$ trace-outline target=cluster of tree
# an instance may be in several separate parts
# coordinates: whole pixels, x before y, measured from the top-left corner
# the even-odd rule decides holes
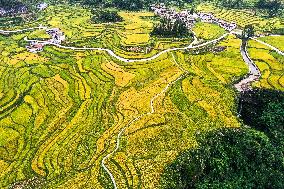
[[[179,155],[177,159],[165,168],[164,172],[161,178],[161,188],[173,188],[177,189],[198,188],[267,188],[273,189],[284,188],[284,166],[283,162],[284,148],[284,92],[265,90],[258,90],[254,91],[248,91],[241,95],[240,102],[240,113],[245,123],[253,128],[227,128],[217,129],[197,136],[198,148],[188,150]]]
[[[103,9],[94,9],[92,10],[93,18],[92,16],[92,21],[96,23],[100,23],[115,22],[119,22],[123,20],[121,16],[117,13],[119,12],[115,10]]]
[[[249,0],[215,0],[215,4],[219,5],[218,6],[230,8],[256,8],[267,11],[270,17],[275,16],[278,14],[280,14],[283,8],[284,4],[283,0],[259,0],[255,1]]]
[[[162,3],[169,5],[181,6],[185,4],[183,3],[189,3],[193,1],[189,0],[177,0],[173,1],[163,0],[106,0],[108,1],[102,0],[82,0],[82,3],[86,5],[92,6],[107,7],[115,7],[121,9],[130,10],[134,10],[147,9],[149,8],[151,4]],[[68,0],[72,2],[78,2],[75,0]]]
[[[171,20],[166,18],[162,18],[159,24],[155,25],[153,31],[151,32],[151,36],[152,35],[163,37],[176,37],[180,38],[183,37],[187,37],[191,35],[191,33],[186,26],[186,24],[182,21],[183,20],[177,19],[174,21]]]
[[[0,0],[0,7],[9,8],[15,7],[16,6],[20,6],[24,5],[24,2],[23,2],[19,0]]]
[[[265,133],[272,141],[277,146],[283,150],[281,150],[284,154],[284,96],[284,92],[273,90],[266,90],[258,89],[260,90],[255,90],[251,92],[245,92],[241,95],[239,104],[240,114],[245,124],[249,125],[254,128]]]
[[[270,17],[276,16],[280,11],[284,9],[284,4],[283,0],[260,0],[256,3],[256,7],[263,10],[267,11]]]

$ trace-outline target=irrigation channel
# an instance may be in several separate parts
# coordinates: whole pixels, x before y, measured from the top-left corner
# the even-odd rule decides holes
[[[228,36],[230,34],[234,34],[234,32],[229,32],[231,33],[226,33],[218,38],[207,42],[196,45],[194,45],[198,43],[198,40],[194,33],[194,41],[186,47],[176,48],[170,48],[162,51],[151,57],[142,59],[127,59],[119,56],[115,54],[112,50],[105,48],[78,47],[66,46],[48,41],[32,40],[26,38],[25,36],[24,40],[28,42],[34,42],[41,43],[45,45],[51,45],[55,46],[59,48],[67,49],[77,51],[93,50],[96,51],[105,51],[111,56],[123,62],[141,62],[150,61],[157,58],[163,54],[174,51],[192,49],[203,47],[210,44],[216,43]],[[155,110],[153,105],[155,100],[162,95],[166,93],[169,88],[178,81],[186,76],[189,73],[181,67],[176,61],[174,55],[171,53],[174,62],[177,66],[183,73],[176,79],[168,84],[161,92],[157,94],[151,99],[150,103],[150,107],[151,111],[147,113],[142,114],[132,120],[124,127],[120,130],[117,136],[115,149],[105,156],[102,160],[101,164],[103,168],[109,175],[112,181],[114,188],[117,189],[117,185],[114,177],[111,172],[106,165],[106,160],[116,153],[119,148],[120,144],[121,137],[123,136],[125,130],[131,126],[134,123],[141,119],[143,117],[155,113]],[[254,81],[258,80],[261,75],[260,71],[254,63],[249,56],[246,48],[248,44],[240,47],[240,52],[242,56],[244,61],[249,67],[249,72],[247,77],[243,79],[238,83],[234,85],[239,92],[250,89],[250,84]],[[5,34],[21,32],[37,29],[47,29],[47,27],[39,26],[39,27],[23,29],[22,30],[8,31],[0,30],[0,34]],[[272,46],[255,38],[251,38],[254,40],[269,47],[274,50],[278,53],[284,56],[284,53],[275,47]]]

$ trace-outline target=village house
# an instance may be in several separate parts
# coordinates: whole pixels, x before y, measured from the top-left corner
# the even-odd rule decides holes
[[[43,51],[44,44],[35,42],[31,42],[29,46],[26,46],[27,50],[30,52],[35,53]]]
[[[47,34],[49,34],[51,36],[51,40],[50,38],[49,42],[57,44],[61,44],[63,40],[64,42],[65,38],[64,32],[60,31],[60,29],[58,28],[53,28],[51,29],[46,30]]]
[[[168,19],[174,22],[178,19],[185,23],[188,29],[191,29],[194,25],[197,19],[201,19],[202,22],[212,23],[217,24],[221,27],[228,31],[232,31],[233,30],[237,27],[236,23],[232,22],[232,23],[216,18],[213,14],[209,13],[201,13],[203,12],[196,14],[197,13],[189,14],[191,13],[187,10],[181,11],[182,12],[177,12],[173,9],[169,9],[163,4],[159,4],[155,5],[151,5],[151,9],[153,10],[155,15]]]
[[[151,8],[154,12],[154,14],[163,18],[165,18],[170,20],[173,22],[177,21],[175,20],[180,20],[185,23],[187,28],[190,29],[192,28],[198,17],[198,15],[196,14],[190,14],[189,11],[185,10],[186,11],[176,12],[174,9],[170,8],[172,9],[165,8],[167,7],[163,4],[153,5],[152,4]]]
[[[43,10],[47,8],[48,6],[48,4],[44,2],[39,4],[38,3],[37,8],[42,11]]]

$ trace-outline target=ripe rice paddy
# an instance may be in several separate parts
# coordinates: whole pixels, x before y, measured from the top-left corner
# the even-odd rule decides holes
[[[270,32],[275,29],[283,28],[284,26],[283,19],[277,18],[278,17],[274,18],[265,19],[255,14],[253,11],[249,10],[241,10],[235,9],[229,10],[225,9],[221,9],[212,5],[213,4],[200,4],[197,8],[198,11],[207,12],[213,13],[215,17],[225,20],[225,21],[234,22],[239,26],[243,28],[244,27],[249,24],[254,25],[255,29],[259,32],[264,32],[262,31]]]
[[[5,188],[14,185],[50,188],[113,188],[112,183],[108,174],[101,166],[102,159],[115,148],[117,135],[121,129],[138,116],[151,111],[151,99],[187,71],[187,74],[171,86],[153,102],[154,113],[146,115],[126,128],[118,151],[106,161],[106,165],[113,175],[119,188],[158,188],[160,176],[166,164],[172,161],[183,150],[196,146],[195,135],[201,132],[222,127],[239,127],[240,123],[237,117],[235,99],[237,95],[232,84],[246,74],[248,69],[239,52],[241,41],[232,35],[217,44],[197,49],[166,53],[151,61],[124,63],[101,51],[72,51],[50,46],[44,47],[44,51],[37,54],[27,52],[25,48],[26,43],[22,40],[26,35],[30,38],[47,38],[44,33],[37,30],[5,36],[0,35],[0,155],[0,187]],[[183,46],[190,43],[193,39],[154,39],[149,36],[154,21],[143,18],[153,16],[148,12],[120,12],[125,22],[112,24],[90,24],[90,12],[84,8],[59,6],[48,8],[34,25],[40,23],[55,27],[60,27],[67,35],[66,45],[104,47],[112,49],[120,56],[134,58],[149,57],[164,49],[171,47]],[[283,90],[281,83],[279,73],[283,72],[283,59],[267,49],[252,41],[249,50],[250,54],[259,66],[264,65],[260,70],[264,73],[269,70],[269,78],[254,84],[258,87],[267,87],[261,84],[271,81],[268,86]],[[198,37],[208,40],[218,37],[224,32],[215,25],[197,25],[197,30],[214,29],[215,33],[210,36],[208,32],[198,33]],[[136,52],[126,52],[125,47],[137,46],[141,47],[153,45],[150,53]],[[265,53],[265,56],[258,56],[254,52]]]

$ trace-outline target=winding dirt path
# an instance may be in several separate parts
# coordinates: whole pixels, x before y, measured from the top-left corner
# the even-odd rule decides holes
[[[0,30],[0,34],[6,34],[15,33],[28,31],[32,30],[43,29],[45,30],[49,28],[48,27],[42,26],[37,26],[39,27],[28,28],[16,30]]]
[[[247,77],[241,80],[241,81],[234,85],[236,89],[240,92],[247,91],[247,90],[251,90],[251,83],[258,80],[260,78],[261,74],[260,70],[259,69],[249,56],[247,50],[247,42],[244,47],[241,43],[240,51],[244,61],[248,66],[249,68],[249,72]]]
[[[103,51],[107,52],[109,55],[123,62],[140,62],[149,61],[153,60],[157,58],[163,54],[173,51],[182,50],[193,49],[203,47],[207,45],[215,43],[223,39],[229,35],[231,33],[227,33],[218,38],[201,44],[194,46],[192,46],[198,42],[196,37],[194,37],[194,42],[189,45],[185,47],[177,48],[172,48],[164,50],[151,57],[142,59],[127,59],[119,56],[115,54],[112,50],[105,48],[100,48],[82,47],[78,47],[66,46],[54,43],[48,41],[30,40],[25,37],[24,40],[28,42],[34,42],[41,43],[47,45],[51,45],[55,46],[59,48],[68,49],[76,51],[92,50]]]
[[[108,168],[106,167],[105,162],[106,160],[117,152],[119,148],[120,144],[121,137],[123,136],[124,131],[128,128],[134,123],[141,119],[143,117],[155,113],[154,105],[154,101],[163,94],[174,84],[181,79],[185,77],[188,73],[188,71],[184,70],[176,61],[174,56],[172,53],[172,55],[174,62],[181,71],[183,71],[183,75],[182,73],[178,78],[171,82],[159,93],[153,97],[150,101],[150,107],[151,111],[147,113],[142,114],[135,118],[131,121],[124,127],[121,129],[117,136],[116,145],[115,149],[104,157],[102,160],[101,164],[104,170],[107,172],[111,179],[113,184],[114,188],[117,189],[117,185],[114,177]]]
[[[284,52],[283,52],[279,49],[267,43],[257,39],[258,38],[251,38],[251,39],[264,45],[267,46],[278,53],[279,54],[283,56],[284,56]]]

